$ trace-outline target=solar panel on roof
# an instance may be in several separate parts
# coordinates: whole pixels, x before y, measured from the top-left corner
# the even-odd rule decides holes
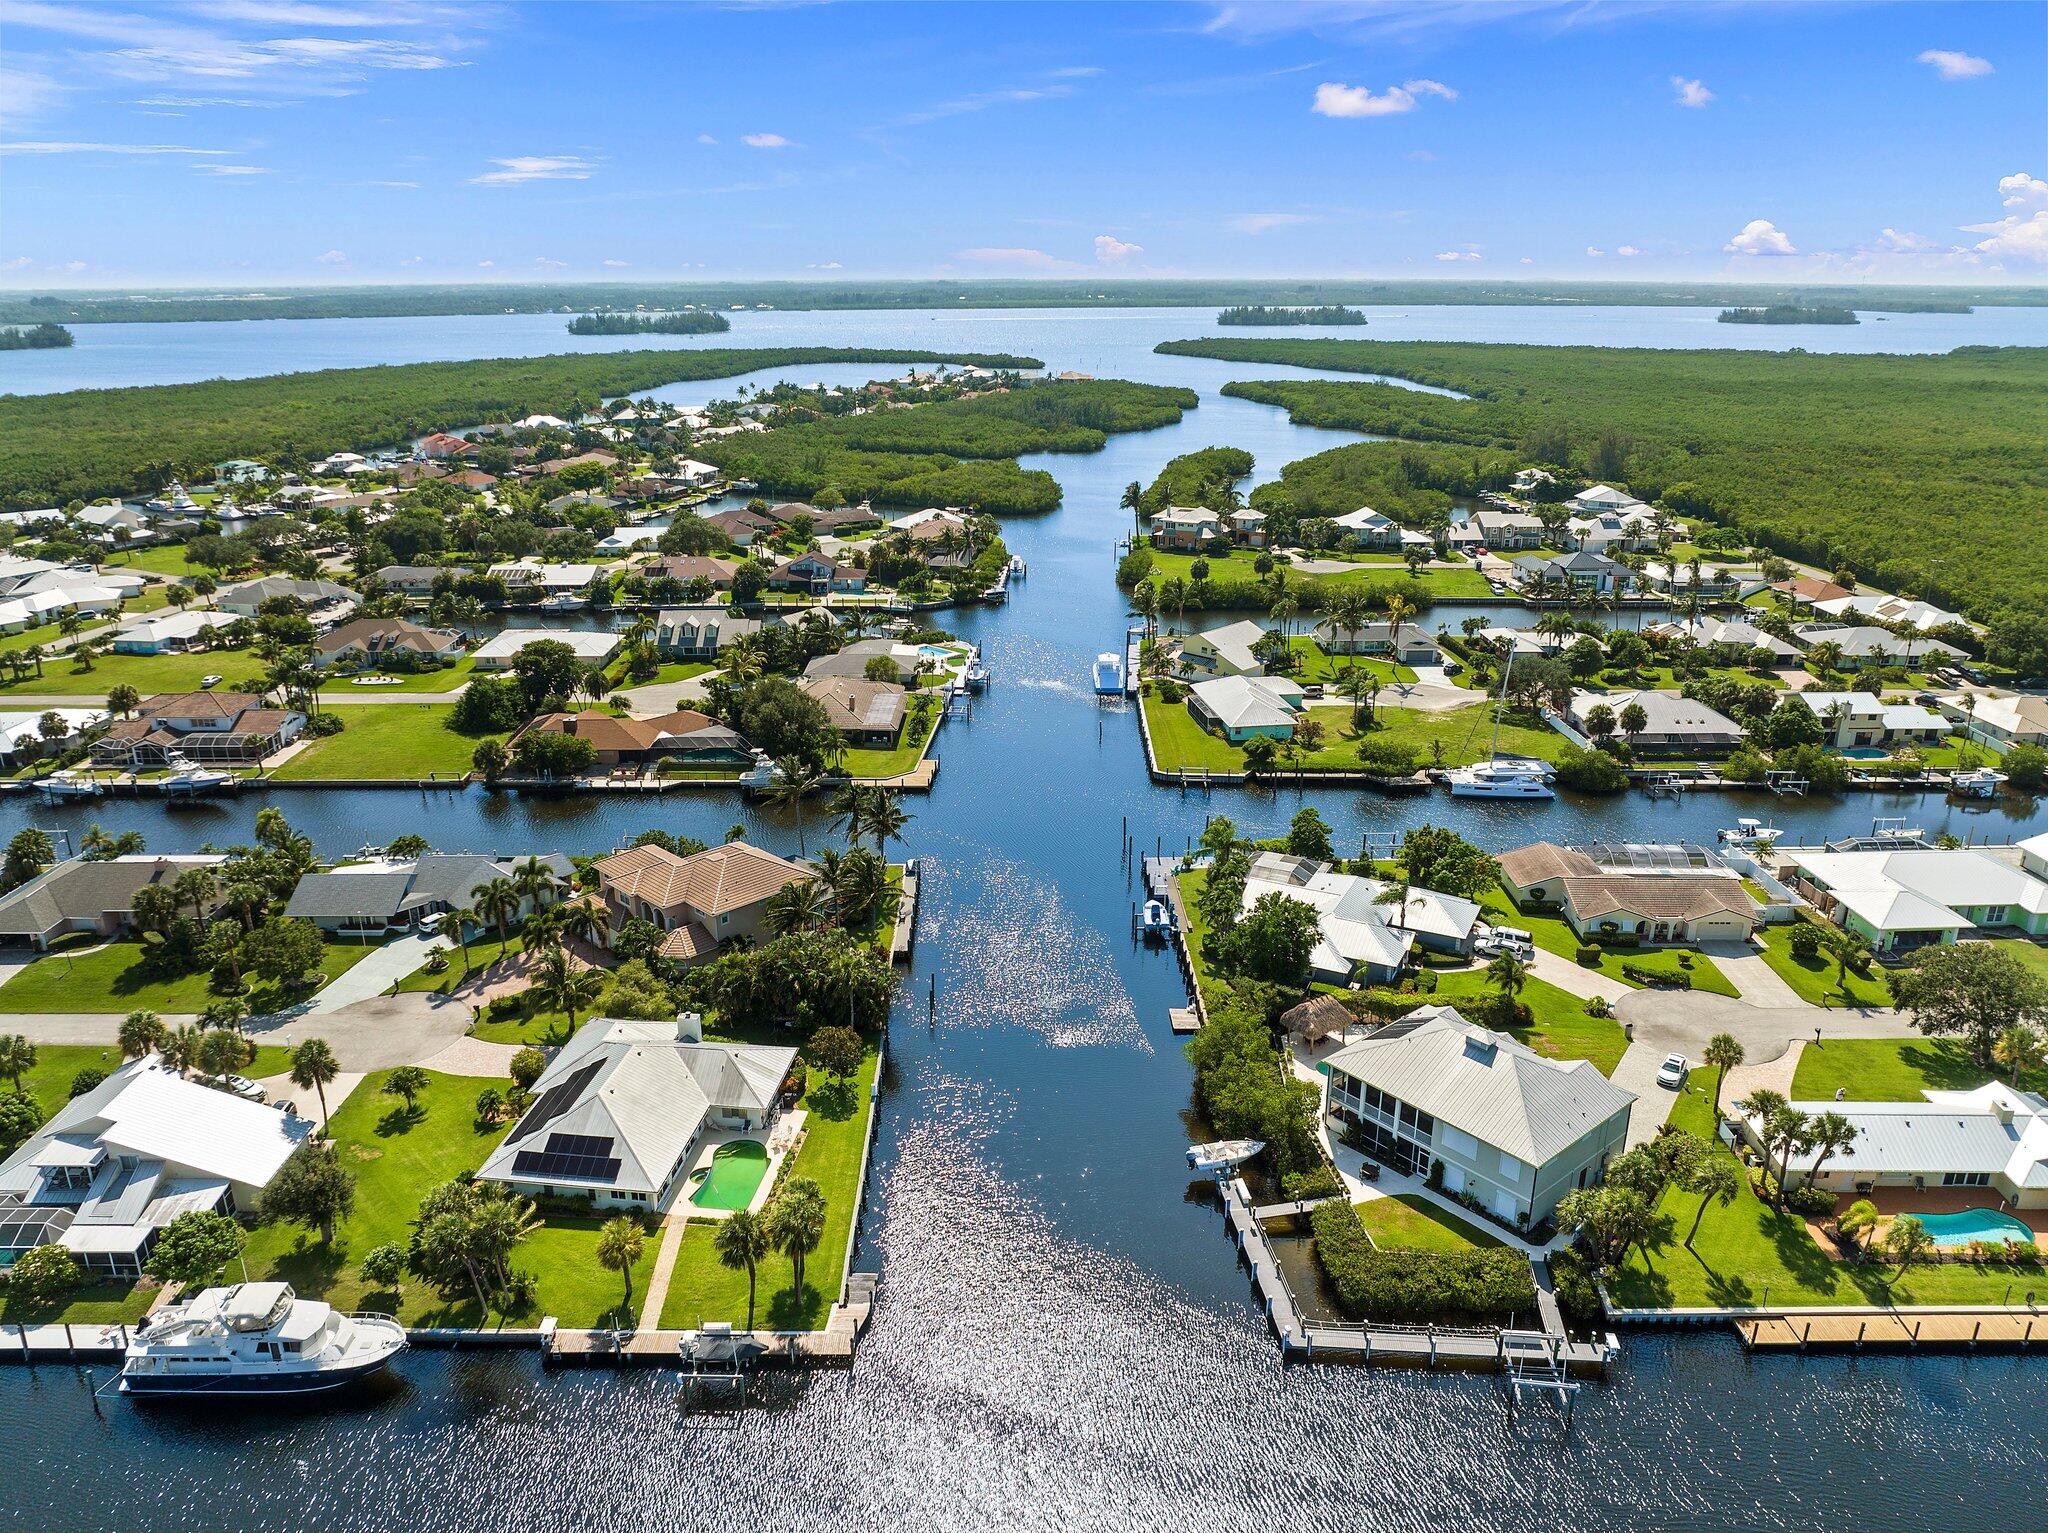
[[[514,1156],[514,1174],[552,1178],[613,1182],[618,1176],[622,1161],[610,1154],[614,1142],[612,1137],[559,1133],[550,1135],[545,1149],[520,1151]]]
[[[517,1143],[571,1109],[599,1070],[601,1063],[594,1061],[580,1067],[562,1080],[546,1090],[508,1136],[508,1142]]]

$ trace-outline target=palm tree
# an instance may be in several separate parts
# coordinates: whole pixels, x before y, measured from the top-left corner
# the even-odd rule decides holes
[[[1134,513],[1134,524],[1142,518],[1142,507],[1144,488],[1140,482],[1132,481],[1125,488],[1120,499],[1120,507]]]
[[[497,927],[500,939],[500,956],[502,960],[509,945],[509,925],[521,905],[521,897],[512,881],[504,877],[497,877],[474,887],[471,892],[473,910],[482,920]]]
[[[2007,1069],[2009,1082],[2017,1088],[2022,1077],[2039,1068],[2043,1058],[2043,1042],[2041,1034],[2034,1027],[2021,1023],[2007,1027],[1999,1035],[1993,1044],[1993,1056],[1996,1062]]]
[[[537,909],[559,891],[561,882],[552,868],[539,857],[529,856],[514,866],[510,877],[513,885],[523,902],[531,902]]]
[[[1357,635],[1370,622],[1370,603],[1364,591],[1356,586],[1340,589],[1331,604],[1329,616],[1331,624],[1345,635],[1347,642],[1347,653],[1355,654]]]
[[[1719,1105],[1726,1075],[1729,1070],[1743,1063],[1745,1056],[1744,1046],[1731,1034],[1724,1032],[1712,1036],[1706,1045],[1703,1054],[1704,1062],[1717,1070],[1713,1098],[1713,1108],[1718,1122],[1719,1116]]]
[[[293,1050],[289,1074],[294,1085],[301,1089],[314,1089],[319,1102],[323,1129],[329,1118],[329,1110],[325,1100],[324,1087],[336,1079],[340,1073],[338,1062],[326,1040],[317,1037],[305,1040]]]
[[[460,907],[450,911],[444,919],[443,930],[452,925],[463,957],[465,979],[471,971],[470,942],[470,927],[485,924],[477,911],[470,907]]]
[[[595,949],[602,949],[605,945],[609,927],[604,911],[595,901],[586,899],[572,902],[560,908],[560,926],[566,936],[578,940]]]
[[[604,977],[595,970],[565,968],[563,972],[551,976],[541,988],[544,998],[551,1009],[563,1012],[569,1024],[569,1030],[572,1036],[579,1024],[578,1012],[596,1002],[604,989]]]
[[[150,1010],[138,1010],[125,1017],[119,1029],[119,1046],[123,1059],[134,1059],[161,1052],[168,1037],[168,1030],[158,1014]]]
[[[1512,1004],[1529,980],[1529,965],[1513,951],[1505,948],[1495,954],[1486,967],[1486,976],[1500,994]]]
[[[829,807],[833,817],[833,829],[844,829],[848,837],[849,847],[857,847],[866,831],[870,808],[878,793],[876,789],[850,783],[839,790]]]
[[[805,1260],[821,1241],[826,1221],[826,1206],[820,1185],[808,1176],[793,1176],[776,1195],[766,1212],[766,1221],[775,1246],[791,1259],[793,1271],[793,1292],[801,1308],[804,1286]]]
[[[37,1063],[37,1049],[25,1036],[20,1034],[0,1035],[0,1073],[9,1079],[16,1094],[22,1094],[21,1077]]]
[[[1684,1243],[1687,1249],[1691,1249],[1709,1203],[1717,1201],[1724,1207],[1730,1206],[1739,1195],[1744,1184],[1744,1178],[1737,1162],[1724,1154],[1709,1154],[1702,1157],[1685,1183],[1686,1190],[1698,1194],[1700,1201],[1693,1224]]]
[[[1148,579],[1138,583],[1131,593],[1129,604],[1133,612],[1144,620],[1146,637],[1151,638],[1156,630],[1156,620],[1159,608],[1158,593],[1154,582]]]
[[[1810,1118],[1801,1137],[1802,1148],[1816,1152],[1816,1158],[1806,1174],[1806,1185],[1813,1185],[1827,1159],[1836,1153],[1852,1146],[1858,1134],[1857,1127],[1839,1112],[1825,1111]]]
[[[777,935],[813,930],[824,924],[830,909],[827,891],[821,879],[802,879],[790,882],[770,897],[765,909],[765,921]]]
[[[639,1221],[623,1214],[609,1218],[601,1228],[596,1247],[597,1257],[603,1266],[622,1274],[624,1282],[624,1297],[621,1309],[627,1320],[631,1321],[633,1291],[632,1270],[644,1251],[645,1232]]]
[[[203,1030],[194,1024],[183,1024],[171,1031],[160,1049],[163,1059],[182,1075],[197,1064],[199,1046],[203,1037]]]
[[[892,839],[902,840],[904,831],[914,818],[901,808],[898,794],[877,789],[878,795],[868,815],[868,827],[875,837],[877,851],[885,857],[888,842]]]
[[[192,905],[195,917],[204,918],[205,904],[216,896],[219,886],[217,878],[206,867],[194,867],[178,875],[171,888],[180,904],[188,902]]]
[[[793,814],[799,834],[800,857],[807,854],[802,808],[803,800],[820,789],[825,781],[825,775],[804,762],[791,757],[774,763],[778,770],[777,777],[768,794],[770,801]]]
[[[749,1210],[743,1209],[734,1212],[719,1224],[712,1240],[720,1264],[731,1270],[746,1272],[749,1284],[747,1330],[753,1330],[758,1263],[774,1249],[774,1242],[763,1219]]]
[[[1397,664],[1400,650],[1399,640],[1402,627],[1405,621],[1415,616],[1417,609],[1414,603],[1397,594],[1389,594],[1385,601],[1388,614],[1390,647],[1390,656]]]

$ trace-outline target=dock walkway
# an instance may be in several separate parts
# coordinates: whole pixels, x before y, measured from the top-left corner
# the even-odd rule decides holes
[[[1759,1351],[1928,1350],[2017,1350],[2048,1349],[2048,1316],[2023,1310],[1924,1310],[1763,1314],[1736,1319],[1734,1327],[1745,1348]]]

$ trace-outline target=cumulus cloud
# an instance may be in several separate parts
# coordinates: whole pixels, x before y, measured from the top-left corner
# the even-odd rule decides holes
[[[490,269],[495,267],[495,260],[485,259],[477,263],[478,267],[482,269]]]
[[[1074,263],[1062,260],[1042,250],[1026,247],[972,247],[956,252],[956,259],[977,264],[1006,266],[1036,269],[1059,269],[1071,267]]]
[[[2048,262],[2048,208],[2044,208],[2027,217],[2013,215],[1994,223],[1964,226],[1970,232],[1984,233],[1988,236],[1973,247],[1980,255],[2001,261],[2017,261],[2028,264]]]
[[[22,255],[0,264],[0,269],[14,271],[26,269],[34,264],[31,257]]]
[[[830,271],[842,269],[842,263],[836,260],[829,260],[823,262],[807,263],[806,269]]]
[[[1682,107],[1696,109],[1703,108],[1715,98],[1715,93],[1704,85],[1700,79],[1691,79],[1678,75],[1672,75],[1671,81],[1675,94],[1676,103]]]
[[[1262,234],[1276,228],[1288,227],[1317,221],[1316,216],[1311,214],[1283,212],[1258,212],[1238,215],[1229,220],[1229,227],[1236,232],[1252,235]]]
[[[521,184],[538,180],[588,180],[596,168],[596,163],[580,156],[559,155],[555,156],[518,156],[492,159],[491,163],[499,168],[471,178],[471,184],[496,186]]]
[[[538,268],[546,270],[557,270],[566,269],[569,263],[562,260],[540,256],[535,258],[534,265]]]
[[[1434,259],[1441,263],[1476,262],[1483,259],[1478,251],[1470,247],[1462,249],[1440,251],[1435,254]]]
[[[420,255],[414,255],[403,259],[398,264],[402,267],[414,267],[423,264],[424,257]]]
[[[1123,262],[1133,255],[1142,253],[1143,247],[1137,244],[1120,240],[1110,235],[1105,234],[1094,237],[1093,244],[1096,259],[1103,264],[1115,264]]]
[[[1956,81],[1984,76],[1994,72],[1994,66],[1986,59],[1958,50],[1928,49],[1917,55],[1917,61],[1933,68],[1941,80]]]
[[[1376,94],[1369,87],[1327,82],[1317,85],[1311,109],[1313,113],[1334,118],[1370,118],[1404,114],[1415,109],[1424,97],[1434,96],[1447,100],[1458,100],[1457,91],[1439,82],[1428,79],[1413,79]]]
[[[1603,257],[1605,253],[1602,248],[1588,245],[1585,249],[1585,253],[1588,257],[1597,258]]]
[[[700,132],[695,139],[701,145],[716,145],[719,141],[715,136],[707,132]]]
[[[1722,248],[1728,253],[1746,256],[1792,256],[1798,253],[1790,238],[1768,219],[1753,219]]]
[[[744,135],[742,140],[747,146],[759,149],[777,149],[790,146],[791,141],[781,134],[763,132]]]
[[[602,261],[603,266],[609,268],[624,268],[628,267],[630,263],[616,258],[608,258]]]
[[[319,255],[316,259],[318,263],[332,265],[345,264],[348,260],[346,253],[337,249],[330,249]]]
[[[2000,178],[1999,189],[2004,205],[2008,207],[2026,206],[2037,202],[2048,203],[2048,182],[2023,172]]]
[[[1914,232],[1897,230],[1886,226],[1881,232],[1876,244],[1877,248],[1888,253],[1914,253],[1929,252],[1942,248],[1937,242]]]
[[[1617,247],[1616,254],[1625,258],[1632,258],[1643,254],[1640,248],[1629,244],[1625,244]]]

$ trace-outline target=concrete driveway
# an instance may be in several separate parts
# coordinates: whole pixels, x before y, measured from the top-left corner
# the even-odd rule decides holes
[[[375,996],[327,1013],[301,1015],[251,1024],[250,1033],[259,1043],[291,1046],[314,1036],[326,1039],[344,1070],[361,1074],[429,1060],[466,1034],[473,1014],[466,1004],[429,993],[405,993],[395,996]]]
[[[696,708],[707,697],[707,686],[711,679],[721,673],[716,669],[677,682],[661,683],[622,689],[612,694],[615,699],[622,701],[634,716],[649,717],[680,710]]]
[[[285,1021],[291,1016],[315,1016],[335,1012],[379,995],[420,968],[440,942],[440,937],[419,932],[393,939],[347,969],[303,1004],[278,1018]]]

